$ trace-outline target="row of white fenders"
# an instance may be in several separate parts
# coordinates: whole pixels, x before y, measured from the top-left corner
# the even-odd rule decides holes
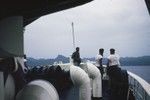
[[[102,83],[101,74],[98,68],[93,64],[89,62],[85,62],[87,63],[81,63],[80,67],[76,66],[75,67],[72,63],[62,64],[57,64],[63,69],[61,70],[69,71],[70,73],[70,77],[74,85],[75,86],[79,88],[79,100],[91,100],[91,96],[99,98],[103,97],[102,96]],[[59,96],[55,88],[50,82],[43,80],[36,80],[31,82],[27,85],[18,93],[17,92],[16,100],[55,100],[59,100]],[[150,100],[150,84],[138,76],[128,71],[129,81],[129,86],[132,90],[135,96],[136,100]],[[0,100],[14,100],[15,96],[15,85],[13,77],[10,75],[9,74],[5,84],[4,86],[4,79],[3,72],[0,72]]]
[[[27,84],[19,93],[15,96],[15,83],[13,77],[9,74],[5,84],[4,86],[4,79],[3,72],[0,72],[0,100],[38,100],[59,100],[59,97],[58,93],[55,88],[50,82],[43,80],[35,80]],[[102,84],[101,75],[99,70],[96,66],[91,63],[82,63],[80,67],[76,66],[75,66],[71,63],[67,63],[69,64],[59,64],[59,65],[63,70],[68,71],[70,72],[70,76],[71,80],[73,83],[73,85],[79,88],[79,100],[91,100],[91,96],[100,98],[101,96],[102,98]]]

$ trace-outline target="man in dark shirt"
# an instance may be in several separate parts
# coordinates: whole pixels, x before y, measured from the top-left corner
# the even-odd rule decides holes
[[[79,66],[81,62],[80,54],[79,51],[79,47],[76,47],[76,50],[72,55],[73,62],[75,66]]]

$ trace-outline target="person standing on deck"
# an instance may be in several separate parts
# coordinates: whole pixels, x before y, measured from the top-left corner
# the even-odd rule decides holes
[[[79,66],[81,62],[80,53],[79,52],[80,48],[78,47],[76,47],[76,51],[73,53],[71,58],[73,59],[73,63],[75,66]]]
[[[117,77],[118,76],[118,72],[120,69],[120,64],[119,59],[120,59],[118,55],[116,54],[115,53],[115,49],[111,48],[110,51],[110,56],[109,54],[108,59],[107,68],[108,66],[107,71],[110,78],[114,76]]]
[[[102,62],[104,50],[102,47],[100,50],[99,48],[99,53],[96,57],[95,60],[96,58],[96,65],[99,70],[100,70],[102,76],[103,74],[103,67]]]
[[[127,100],[128,86],[128,76],[127,71],[123,70],[121,70],[120,65],[119,59],[120,59],[118,55],[116,54],[115,53],[115,49],[110,49],[110,55],[108,57],[108,63],[107,72],[109,77],[109,81],[110,95],[111,100]]]

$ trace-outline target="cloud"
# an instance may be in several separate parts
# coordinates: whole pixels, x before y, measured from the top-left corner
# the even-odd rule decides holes
[[[26,27],[25,36],[25,53],[30,56],[35,57],[55,57],[59,54],[64,54],[62,55],[69,56],[73,52],[71,22],[74,22],[75,33],[76,45],[81,47],[81,57],[92,57],[96,55],[99,48],[102,47],[107,50],[106,54],[107,56],[109,52],[109,48],[113,47],[117,49],[118,53],[122,56],[135,56],[150,55],[150,46],[149,40],[150,34],[150,20],[148,12],[146,7],[144,1],[140,0],[94,0],[93,2],[74,8],[45,16],[42,17]]]

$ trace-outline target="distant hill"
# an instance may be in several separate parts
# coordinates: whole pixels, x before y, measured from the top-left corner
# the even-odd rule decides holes
[[[54,62],[60,62],[60,61],[64,63],[68,63],[69,61],[69,57],[66,57],[62,55],[58,55],[55,59],[36,59],[29,57],[31,58],[27,58],[27,65],[32,67],[37,66],[50,65],[54,64]]]
[[[27,65],[32,67],[36,66],[47,65],[51,65],[55,62],[60,62],[60,61],[64,63],[68,63],[69,61],[69,57],[66,57],[62,55],[58,55],[56,58],[52,59],[41,59],[27,58]],[[150,65],[150,56],[143,56],[141,57],[121,57],[120,60],[121,66],[139,66]],[[93,61],[95,61],[95,58],[93,57],[91,58],[85,58],[81,59],[84,61],[88,60]],[[103,64],[107,64],[107,60],[105,57],[103,60]]]
[[[120,61],[121,65],[126,66],[139,66],[146,65],[146,66],[150,65],[150,56],[143,56],[141,57],[129,57],[121,58]]]

